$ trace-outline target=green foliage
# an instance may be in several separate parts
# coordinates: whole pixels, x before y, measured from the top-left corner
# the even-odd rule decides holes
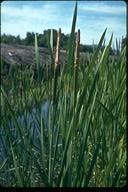
[[[24,39],[25,45],[34,45],[35,34],[32,32],[33,33],[27,32],[25,40]]]
[[[128,38],[126,37],[124,38],[122,38],[121,46],[122,50],[127,44],[128,46]]]
[[[14,44],[18,43],[21,44],[21,40],[19,35],[15,37],[16,36],[3,34],[2,36],[1,34],[1,42],[3,43]]]
[[[19,44],[31,46],[34,46],[34,42],[35,34],[34,32],[27,32],[26,35],[27,36],[23,39],[21,39],[19,35],[15,37],[15,36],[3,34],[1,36],[1,41],[2,43],[13,44]],[[43,34],[36,33],[38,38],[38,46],[40,47],[44,47],[48,48],[47,41],[47,35],[50,35],[50,30],[52,29],[46,29],[48,30],[44,30]],[[70,35],[68,34],[61,33],[61,43],[60,45],[61,49],[67,50],[68,46],[68,43]],[[93,51],[93,45],[86,45],[80,44],[80,52],[87,52],[92,53]],[[55,50],[56,45],[57,31],[56,29],[53,29],[53,46]],[[111,54],[113,54],[113,51],[111,47]],[[102,46],[101,49],[104,49],[104,46]],[[98,45],[95,45],[95,49],[96,47]],[[125,42],[125,40],[122,41]],[[124,44],[123,42],[122,45]]]
[[[106,33],[106,28],[96,48],[89,58],[89,63],[85,68],[85,61],[80,63],[80,67],[77,71],[77,91],[75,97],[75,106],[74,103],[74,74],[62,69],[60,76],[54,77],[45,82],[42,80],[35,82],[31,70],[26,68],[22,71],[15,66],[11,68],[7,77],[7,82],[2,79],[1,90],[1,106],[2,110],[1,117],[1,131],[0,140],[4,153],[0,158],[0,184],[9,187],[123,187],[126,183],[126,92],[126,47],[119,52],[119,54],[110,61],[109,59],[112,41],[112,35],[107,46],[102,50],[102,45],[104,41]],[[73,65],[73,54],[74,46],[75,30],[77,11],[77,5],[76,3],[74,14],[71,33],[68,48],[68,64]],[[38,75],[40,75],[38,55],[38,36],[34,36],[36,61],[38,71]],[[45,100],[49,103],[47,121],[41,112],[41,107],[42,101],[45,105]],[[48,47],[50,52],[51,60],[53,62],[53,53],[50,42],[50,31],[45,33]],[[56,85],[56,98],[53,104],[53,98],[55,83]],[[30,112],[32,113],[30,122],[28,118]],[[34,106],[36,109],[35,113],[31,112]],[[19,123],[19,116],[23,118]],[[65,69],[68,69],[69,66],[65,65]],[[3,64],[1,68],[3,71]],[[11,92],[8,91],[8,87]]]

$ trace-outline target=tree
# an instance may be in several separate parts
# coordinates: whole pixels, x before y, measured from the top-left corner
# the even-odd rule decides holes
[[[8,35],[4,34],[1,36],[1,41],[2,43],[15,44],[16,42],[16,37],[12,35]]]
[[[69,37],[63,33],[61,35],[61,45],[60,43],[61,48],[66,49],[67,49],[68,43],[68,41]]]
[[[21,37],[20,39],[20,35],[17,35],[16,39],[16,43],[19,44],[23,43],[22,42]]]
[[[25,40],[25,45],[34,45],[35,37],[35,36],[34,32],[30,33],[31,32],[27,32]]]
[[[122,50],[126,45],[127,42],[128,44],[128,40],[125,36],[125,38],[122,38],[121,46]]]

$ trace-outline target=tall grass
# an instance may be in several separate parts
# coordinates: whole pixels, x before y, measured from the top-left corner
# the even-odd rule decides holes
[[[1,94],[2,98],[1,103],[2,112],[1,117],[1,123],[0,146],[3,152],[0,158],[0,183],[4,186],[33,187],[37,186],[48,187],[121,187],[126,184],[126,105],[126,73],[125,68],[126,60],[125,56],[126,48],[120,51],[117,58],[113,58],[112,62],[109,62],[109,56],[113,35],[112,35],[108,44],[101,53],[101,48],[105,38],[106,28],[103,34],[96,49],[95,49],[88,66],[84,67],[84,63],[80,63],[79,55],[80,31],[78,31],[75,44],[75,29],[77,14],[77,4],[76,2],[74,13],[70,38],[68,48],[68,62],[57,76],[57,69],[59,62],[60,49],[59,47],[61,39],[60,38],[61,31],[59,29],[56,53],[56,59],[54,60],[52,44],[52,34],[51,40],[47,37],[48,46],[51,58],[51,71],[54,70],[53,76],[45,82],[42,78],[39,83],[35,83],[31,75],[22,77],[24,93],[22,97],[18,97],[18,88],[17,75],[13,76],[10,72],[12,85],[10,86],[13,90],[10,97],[3,80],[1,86]],[[41,111],[41,107],[38,103],[44,101],[46,98],[49,104],[47,122]],[[28,114],[34,105],[36,105],[36,112],[32,113],[31,122],[28,118]],[[38,63],[38,53],[37,38],[35,35],[36,63]],[[22,114],[23,121],[19,120],[19,114]],[[42,74],[39,69],[38,77]],[[28,74],[31,73],[30,69]]]

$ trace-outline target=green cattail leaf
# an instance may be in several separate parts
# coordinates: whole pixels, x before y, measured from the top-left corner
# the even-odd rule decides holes
[[[91,177],[94,167],[96,164],[96,162],[98,154],[100,147],[100,139],[99,139],[95,149],[93,153],[93,155],[89,169],[87,175],[85,183],[86,188],[87,187],[89,183]]]
[[[15,154],[14,153],[12,146],[11,148],[12,154],[14,165],[17,178],[18,183],[18,187],[23,187],[23,180],[22,182],[21,174],[19,170],[20,164],[18,167],[18,165]]]
[[[75,41],[75,29],[76,25],[77,13],[77,0],[76,2],[74,12],[72,24],[71,32],[69,40],[68,49],[68,62],[67,60],[68,64],[67,66],[70,70],[70,67],[71,69],[74,63],[74,47],[75,43],[74,45]]]

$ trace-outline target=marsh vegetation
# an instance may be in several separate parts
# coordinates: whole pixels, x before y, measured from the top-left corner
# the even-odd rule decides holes
[[[1,114],[0,137],[0,185],[10,187],[36,187],[34,186],[48,187],[121,187],[125,185],[126,181],[126,56],[126,47],[119,51],[118,57],[109,60],[110,51],[113,35],[112,35],[108,44],[102,51],[101,49],[106,33],[106,28],[100,39],[97,47],[89,57],[89,62],[86,66],[86,60],[79,60],[80,30],[75,33],[76,20],[77,16],[77,4],[76,2],[67,52],[67,65],[61,65],[60,60],[60,39],[61,30],[59,29],[57,37],[56,55],[53,54],[52,40],[52,35],[46,37],[50,55],[50,75],[46,82],[42,76],[42,70],[39,59],[38,44],[38,38],[35,34],[36,80],[34,77],[31,68],[21,69],[15,66],[10,68],[8,76],[1,77]],[[1,71],[4,69],[1,61]],[[47,108],[42,111],[42,105]]]

